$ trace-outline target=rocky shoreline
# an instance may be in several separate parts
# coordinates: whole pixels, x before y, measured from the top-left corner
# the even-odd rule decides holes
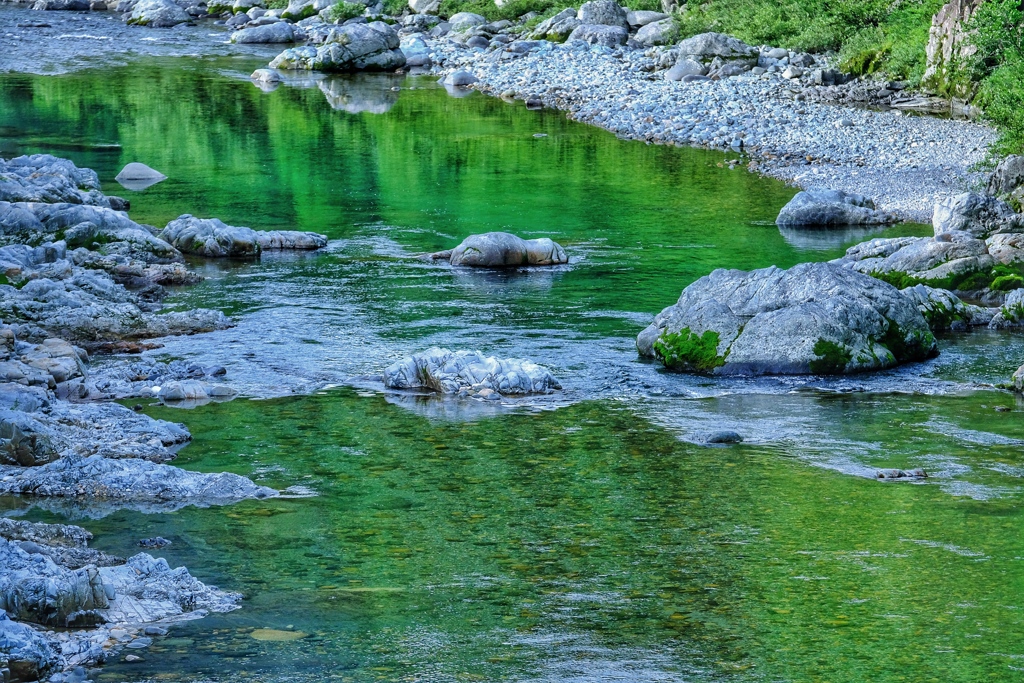
[[[110,400],[142,396],[176,404],[233,397],[237,392],[223,383],[224,368],[147,361],[112,363],[92,372],[89,351],[137,351],[155,346],[142,340],[225,328],[232,323],[218,310],[161,311],[166,286],[193,284],[202,278],[185,267],[182,251],[210,256],[256,257],[265,249],[316,249],[327,243],[322,235],[284,231],[260,232],[184,215],[162,231],[133,222],[127,215],[128,201],[101,193],[96,173],[47,154],[0,161],[0,393],[0,495],[16,495],[69,517],[100,517],[121,509],[163,513],[187,506],[225,505],[242,500],[278,496],[279,492],[232,473],[207,474],[188,471],[167,464],[191,437],[185,426],[151,418]],[[237,608],[241,596],[206,586],[190,575],[144,553],[124,561],[88,549],[89,533],[78,527],[0,520],[0,670],[19,681],[54,674],[50,680],[85,680],[75,667],[96,665],[124,647],[145,648],[147,636],[166,632],[162,625]]]

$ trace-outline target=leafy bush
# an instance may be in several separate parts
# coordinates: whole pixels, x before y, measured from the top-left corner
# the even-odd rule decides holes
[[[336,23],[343,23],[348,20],[362,15],[366,8],[364,4],[351,3],[343,0],[329,7],[327,17],[328,21]]]
[[[960,68],[964,79],[980,82],[975,103],[983,109],[987,118],[1001,128],[1003,133],[995,151],[1005,153],[1024,152],[1024,15],[1019,0],[988,0],[978,8],[968,25],[972,43],[977,50]]]

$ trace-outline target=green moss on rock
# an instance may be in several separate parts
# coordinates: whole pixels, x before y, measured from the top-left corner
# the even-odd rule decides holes
[[[844,345],[827,340],[819,337],[812,350],[820,358],[810,362],[810,369],[813,373],[822,375],[843,374],[852,357],[851,351]]]
[[[725,364],[726,356],[719,356],[717,351],[720,340],[719,332],[708,330],[699,336],[687,327],[676,333],[666,332],[652,345],[656,355],[666,368],[677,370],[703,372],[711,372],[716,368]]]

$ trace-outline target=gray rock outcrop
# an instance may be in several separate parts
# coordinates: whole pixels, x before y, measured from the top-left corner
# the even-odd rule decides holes
[[[546,393],[561,389],[561,385],[547,369],[530,361],[521,359],[501,359],[485,356],[479,352],[461,351],[454,352],[435,347],[392,364],[383,372],[383,381],[386,387],[396,389],[424,389],[443,394],[473,393],[485,398],[496,393],[502,395],[516,395]]]
[[[935,235],[960,231],[979,239],[985,239],[997,233],[1024,233],[1024,216],[1017,214],[1003,201],[993,196],[976,193],[964,193],[938,202],[934,209],[932,221]]]
[[[1024,155],[1009,155],[1001,161],[990,177],[986,192],[991,195],[998,197],[1012,203],[1018,210],[1024,203]]]
[[[260,44],[301,42],[306,39],[305,33],[294,25],[286,22],[274,22],[266,25],[247,27],[234,32],[231,36],[230,42],[244,44],[249,43]]]
[[[45,154],[16,157],[7,161],[0,159],[0,202],[34,202],[88,204],[106,207],[111,207],[110,199],[101,193],[98,176],[90,169],[78,167],[70,161]]]
[[[641,355],[659,360],[669,369],[698,373],[752,375],[775,374],[844,374],[882,369],[930,357],[936,353],[935,340],[917,307],[894,287],[850,269],[827,263],[804,263],[785,271],[774,267],[753,271],[717,270],[686,287],[676,304],[663,310],[636,340]]]
[[[32,681],[44,679],[58,664],[60,658],[43,635],[29,626],[11,620],[4,611],[0,611],[0,671],[7,669],[12,681]]]
[[[784,206],[776,220],[777,225],[784,227],[825,227],[855,225],[875,225],[895,222],[895,218],[887,213],[877,210],[872,200],[861,195],[847,193],[843,191],[816,188],[799,192],[791,201]]]
[[[285,50],[270,63],[271,68],[290,70],[310,70],[332,72],[367,70],[389,71],[405,65],[406,59],[400,48],[400,39],[394,28],[382,22],[377,21],[364,24],[351,24],[330,28],[319,47],[307,46]]]
[[[743,73],[756,66],[760,51],[736,38],[721,33],[709,32],[690,37],[680,42],[677,47],[678,59],[690,59],[705,65],[709,70],[708,76],[722,78]]]
[[[584,25],[600,25],[613,26],[628,30],[627,12],[613,0],[591,0],[580,5],[576,18]]]
[[[958,68],[963,61],[976,53],[976,49],[968,39],[967,24],[983,0],[952,0],[946,4],[933,16],[926,48],[926,69],[922,81],[934,90],[945,92],[952,90],[955,95],[963,97],[969,94],[957,77]]]
[[[264,250],[315,250],[327,245],[327,237],[315,233],[295,231],[256,231],[246,227],[230,226],[217,219],[202,219],[186,214],[170,222],[159,236],[185,253],[209,257],[255,258]]]
[[[192,17],[182,8],[170,0],[140,0],[134,5],[127,23],[155,28],[168,28],[191,21]]]
[[[568,263],[568,258],[563,248],[558,244],[547,238],[525,240],[509,233],[499,232],[492,232],[479,235],[471,235],[454,249],[433,253],[429,257],[435,260],[447,260],[454,266],[491,267],[549,266]]]

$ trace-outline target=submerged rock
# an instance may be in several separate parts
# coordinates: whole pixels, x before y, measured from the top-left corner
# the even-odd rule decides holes
[[[710,374],[843,374],[882,369],[931,357],[937,352],[934,338],[917,307],[893,286],[852,270],[828,263],[805,263],[784,271],[775,267],[752,271],[717,270],[686,287],[676,304],[663,310],[637,338],[637,347],[641,355],[657,359],[669,369]]]
[[[478,267],[500,267],[543,266],[563,264],[569,262],[563,247],[547,238],[525,240],[509,233],[499,232],[492,232],[479,235],[471,235],[454,249],[433,253],[429,257],[435,260],[448,260],[452,265]]]
[[[776,222],[779,226],[792,227],[816,226],[820,227],[887,224],[895,221],[894,217],[876,209],[873,201],[866,197],[841,191],[824,189],[810,189],[798,193],[780,212]]]
[[[306,46],[286,50],[272,60],[269,68],[291,70],[310,70],[332,72],[367,70],[390,71],[405,65],[406,59],[400,48],[400,39],[395,29],[387,24],[377,21],[364,24],[350,24],[331,28],[323,37],[320,47]]]
[[[66,457],[46,465],[30,468],[0,468],[0,493],[51,497],[80,498],[118,503],[166,503],[202,506],[221,505],[251,498],[264,498],[276,496],[277,491],[254,483],[245,477],[229,473],[208,474],[188,471],[170,466],[137,459],[112,460],[98,455],[84,458]]]
[[[393,364],[384,371],[383,380],[386,387],[397,389],[426,389],[445,394],[471,392],[485,398],[494,393],[505,395],[516,394],[549,393],[562,388],[556,378],[545,368],[527,360],[517,359],[500,359],[485,356],[479,352],[461,351],[454,352],[436,347]]]
[[[160,234],[161,238],[166,240],[185,253],[209,257],[254,258],[264,250],[315,250],[327,245],[327,237],[316,233],[295,231],[256,231],[246,227],[229,226],[218,219],[202,219],[186,214],[170,222]]]

